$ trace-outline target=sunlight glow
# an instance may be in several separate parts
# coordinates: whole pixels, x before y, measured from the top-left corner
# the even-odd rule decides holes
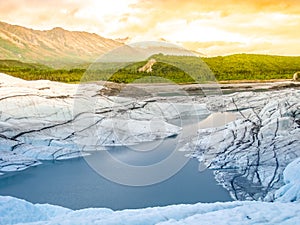
[[[300,53],[300,41],[298,32],[300,25],[300,4],[293,0],[290,4],[282,0],[264,1],[256,0],[252,1],[248,0],[242,1],[229,0],[225,2],[220,0],[203,1],[205,0],[182,1],[168,0],[163,1],[159,0],[114,0],[110,1],[100,0],[77,0],[73,1],[67,0],[38,1],[34,0],[8,0],[0,2],[0,21],[6,22],[40,30],[56,27],[62,27],[69,30],[79,30],[96,33],[102,36],[114,39],[128,37],[130,41],[165,40],[185,46],[193,47],[192,50],[196,50],[214,55],[242,52],[269,52],[273,54],[296,55]]]

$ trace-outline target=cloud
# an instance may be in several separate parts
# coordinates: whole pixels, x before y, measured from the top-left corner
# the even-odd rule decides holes
[[[195,0],[191,1],[171,0],[99,0],[74,0],[6,0],[0,2],[0,20],[37,29],[49,29],[60,26],[66,29],[94,32],[106,37],[114,38],[130,37],[132,41],[143,41],[164,39],[191,48],[200,48],[208,54],[226,54],[237,51],[254,52],[268,52],[288,55],[293,54],[300,49],[294,45],[299,45],[298,30],[300,26],[300,0],[245,0],[241,1],[235,0]]]
[[[241,1],[237,0],[199,0],[188,1],[174,0],[141,0],[134,6],[140,8],[153,8],[158,9],[164,11],[170,11],[174,13],[198,11],[204,12],[217,11],[222,11],[224,16],[234,13],[242,13],[265,12],[272,12],[295,13],[299,13],[300,11],[299,0],[245,0]]]
[[[109,33],[112,28],[117,26],[117,22],[122,16],[130,11],[129,5],[137,1],[133,0],[127,0],[129,1],[117,0],[106,1],[102,0],[98,1],[92,0],[76,0],[74,1],[68,0],[7,0],[5,1],[0,1],[0,20],[10,23],[24,26],[36,29],[49,29],[60,26],[72,30],[83,30],[91,32],[95,32],[104,34]]]
[[[189,49],[193,49],[200,53],[201,53],[207,56],[211,56],[226,55],[240,53],[264,54],[277,55],[290,55],[299,56],[300,48],[300,40],[293,40],[295,41],[274,43],[274,42],[265,41],[253,43],[253,42],[248,44],[240,42],[220,42],[222,41],[216,42],[182,42],[182,46]]]
[[[127,36],[136,35],[140,35],[144,32],[145,36],[148,37],[152,35],[161,38],[180,44],[189,48],[196,49],[195,45],[187,44],[188,43],[196,43],[203,46],[199,49],[209,55],[224,54],[228,54],[236,52],[249,52],[292,55],[299,55],[298,29],[300,26],[300,3],[297,1],[288,1],[276,0],[268,1],[264,0],[260,1],[240,1],[230,0],[225,2],[217,0],[205,1],[180,1],[172,0],[158,1],[160,0],[148,1],[144,0],[137,3],[133,7],[138,9],[138,13],[131,15],[143,20],[142,27],[123,24],[122,30]],[[214,45],[204,47],[209,43]]]

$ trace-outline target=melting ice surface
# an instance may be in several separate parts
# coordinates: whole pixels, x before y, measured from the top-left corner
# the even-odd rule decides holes
[[[186,205],[172,205],[161,208],[115,211],[108,209],[86,209],[75,211],[55,206],[34,204],[10,197],[0,197],[0,224],[30,223],[39,224],[196,224],[216,224],[227,223],[248,224],[298,224],[300,207],[299,180],[299,160],[293,161],[300,156],[300,107],[299,103],[300,91],[291,89],[261,93],[248,92],[225,95],[222,102],[219,96],[197,97],[195,107],[196,116],[209,111],[219,111],[220,107],[227,112],[240,111],[239,118],[215,128],[211,128],[203,122],[198,132],[198,138],[185,141],[186,145],[180,150],[197,158],[207,167],[214,170],[216,179],[231,192],[231,196],[239,200],[252,200],[275,201],[275,203],[252,201]],[[98,192],[99,186],[85,185],[91,179],[94,183],[100,176],[85,175],[89,168],[82,159],[74,159],[60,162],[56,160],[80,156],[75,148],[77,140],[89,140],[88,144],[78,146],[85,151],[99,150],[98,147],[110,146],[111,154],[115,157],[138,165],[151,163],[155,160],[163,158],[168,151],[168,141],[172,142],[175,135],[181,133],[181,127],[170,124],[166,120],[177,118],[178,112],[183,115],[189,112],[192,104],[185,97],[175,96],[170,104],[163,98],[158,98],[136,101],[124,98],[104,97],[97,94],[98,85],[91,87],[94,92],[90,93],[98,104],[95,113],[78,111],[76,115],[72,116],[72,98],[77,86],[40,81],[36,82],[28,82],[0,74],[1,80],[0,96],[1,119],[0,144],[1,157],[0,162],[1,188],[3,195],[9,194],[35,202],[51,202],[47,197],[70,204],[92,193],[99,207]],[[189,202],[190,193],[204,193],[202,180],[214,182],[213,187],[218,187],[209,171],[198,173],[196,161],[190,161],[179,173],[162,183],[146,187],[153,192],[139,192],[137,187],[133,188],[134,192],[121,185],[115,186],[102,178],[101,183],[106,189],[101,191],[101,197],[113,196],[111,208],[117,209],[143,207],[147,201],[151,207],[155,198],[162,199],[167,196],[175,197],[173,201],[155,203],[155,205],[182,203],[193,203],[197,201],[216,201],[195,197]],[[159,156],[150,152],[145,159],[139,154],[133,154],[124,147],[119,147],[122,143],[139,144],[163,139],[167,140],[163,151],[157,151]],[[153,127],[151,121],[159,113],[164,119],[159,122],[167,129],[161,130],[159,126],[154,126],[156,132],[148,133]],[[154,191],[160,185],[167,185],[162,188],[168,192]],[[130,206],[117,204],[118,200],[128,203],[135,203]],[[129,122],[133,129],[128,133],[125,125]],[[120,142],[115,142],[116,138],[114,130],[121,137]],[[80,196],[75,193],[78,188],[85,194]],[[124,191],[121,195],[116,195],[118,187]],[[26,169],[21,175],[16,172],[8,172]],[[74,209],[88,206],[70,205]],[[102,151],[88,157],[102,155]],[[116,125],[112,130],[112,117]],[[59,184],[64,182],[67,191]],[[116,111],[109,111],[112,104]],[[63,87],[66,92],[64,96],[61,91]],[[186,196],[186,199],[175,199],[179,197]],[[93,139],[94,131],[99,131]],[[27,109],[20,113],[19,108]],[[31,167],[42,162],[41,166]],[[48,161],[41,160],[54,160],[54,164]],[[74,123],[78,129],[74,132]],[[33,199],[38,196],[45,199]],[[77,202],[88,202],[84,199]],[[197,185],[196,179],[202,184]],[[55,194],[61,194],[54,199]],[[137,203],[136,199],[143,200]],[[90,91],[90,86],[85,90]],[[82,187],[77,182],[81,181]]]

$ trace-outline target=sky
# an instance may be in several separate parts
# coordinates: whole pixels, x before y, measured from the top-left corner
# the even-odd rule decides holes
[[[31,28],[43,30],[55,27],[61,27],[68,30],[78,30],[96,33],[103,37],[115,39],[129,37],[129,42],[146,41],[156,41],[160,40],[167,41],[204,54],[208,56],[225,55],[236,53],[251,53],[285,55],[300,55],[300,0],[172,0],[0,0],[0,20],[6,22]]]

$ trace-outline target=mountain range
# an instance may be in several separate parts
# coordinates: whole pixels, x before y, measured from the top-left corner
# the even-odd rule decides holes
[[[4,22],[0,22],[0,60],[18,60],[23,62],[38,63],[44,64],[50,66],[58,67],[66,65],[70,65],[94,62],[97,59],[104,53],[111,52],[109,56],[119,61],[130,60],[128,61],[139,59],[146,58],[154,54],[161,53],[171,55],[202,55],[201,53],[190,51],[175,45],[165,42],[149,42],[126,45],[125,42],[130,38],[114,40],[102,37],[97,34],[80,31],[69,31],[59,27],[54,28],[50,30],[36,30],[16,25],[12,25]],[[122,46],[124,48],[117,49]]]
[[[123,43],[110,39],[102,37],[94,33],[91,33],[79,31],[69,31],[58,27],[50,30],[35,30],[16,25],[0,22],[0,59],[10,59],[19,60],[25,62],[36,62],[50,65],[58,62],[71,63],[80,63],[85,61],[89,62],[93,61],[102,54],[123,45]]]

